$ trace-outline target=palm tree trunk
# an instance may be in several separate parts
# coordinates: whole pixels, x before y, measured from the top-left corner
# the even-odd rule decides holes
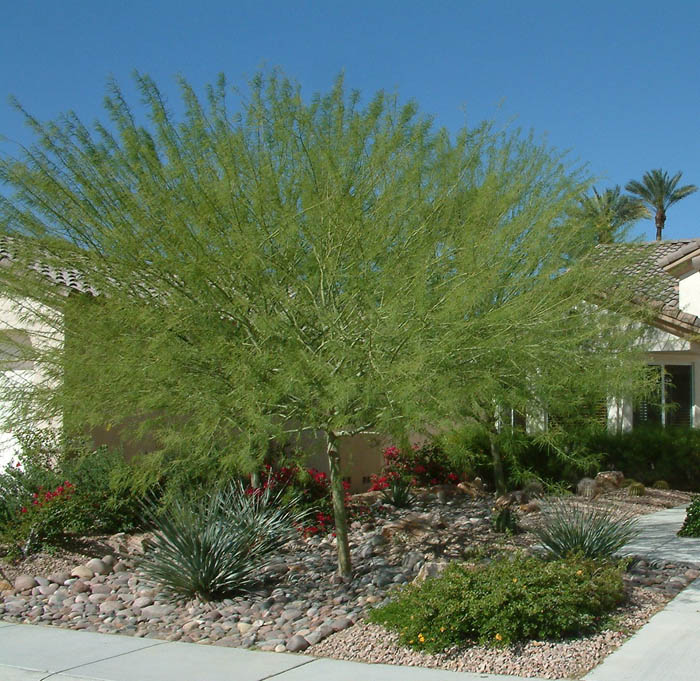
[[[655,216],[656,232],[656,240],[661,242],[662,238],[662,232],[664,228],[666,219],[666,215],[664,209],[658,209]]]
[[[347,520],[340,467],[340,460],[336,434],[332,431],[327,431],[327,452],[329,463],[331,495],[336,532],[338,561],[338,571],[341,576],[349,579],[352,575],[352,571],[348,538]]]

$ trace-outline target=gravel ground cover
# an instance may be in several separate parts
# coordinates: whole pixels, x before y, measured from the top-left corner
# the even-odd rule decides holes
[[[639,561],[625,577],[628,600],[617,612],[614,627],[597,635],[564,642],[536,642],[499,649],[470,646],[431,656],[397,645],[393,635],[363,619],[369,609],[384,601],[396,586],[437,572],[451,559],[478,559],[504,551],[529,550],[536,541],[529,531],[510,537],[493,532],[490,521],[493,497],[475,499],[460,494],[439,505],[434,495],[427,493],[409,510],[387,509],[382,515],[351,525],[350,536],[355,579],[347,584],[336,576],[335,538],[317,536],[290,541],[263,573],[259,590],[217,603],[171,603],[134,567],[134,557],[142,548],[143,536],[96,537],[73,550],[50,555],[41,554],[16,565],[1,565],[6,583],[0,586],[0,619],[171,640],[279,651],[304,651],[313,655],[382,663],[416,665],[457,670],[561,678],[582,673],[597,663],[699,574],[693,565],[652,565]],[[587,502],[641,515],[688,502],[688,493],[652,489],[643,497],[630,497],[619,489]],[[524,529],[539,520],[537,511],[521,518]]]

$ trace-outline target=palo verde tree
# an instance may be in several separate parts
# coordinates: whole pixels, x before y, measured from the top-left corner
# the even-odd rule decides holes
[[[182,466],[213,450],[225,453],[233,468],[251,466],[262,443],[285,432],[306,427],[326,436],[338,545],[339,572],[351,573],[338,449],[343,437],[369,431],[393,433],[467,415],[495,426],[498,406],[552,398],[585,373],[600,389],[633,366],[630,346],[615,321],[628,304],[611,284],[613,268],[597,266],[590,231],[566,215],[587,186],[586,178],[545,147],[518,132],[496,132],[487,124],[452,135],[434,128],[413,103],[403,105],[381,92],[362,107],[357,93],[347,94],[340,78],[328,94],[304,100],[298,86],[273,73],[255,78],[234,109],[223,77],[200,100],[188,84],[181,81],[183,114],[175,117],[150,78],[137,76],[146,114],[142,123],[113,83],[105,102],[111,122],[87,127],[73,113],[46,125],[26,114],[37,144],[0,163],[0,177],[14,194],[0,200],[0,221],[13,240],[15,266],[0,271],[4,292],[19,304],[39,300],[45,319],[66,338],[63,344],[43,343],[32,349],[48,380],[16,390],[16,417],[49,418],[59,413],[82,426],[110,423],[154,433],[163,446],[179,452]],[[76,270],[98,295],[70,294],[48,286],[33,266],[39,260],[47,267]],[[605,315],[592,302],[605,301]]]

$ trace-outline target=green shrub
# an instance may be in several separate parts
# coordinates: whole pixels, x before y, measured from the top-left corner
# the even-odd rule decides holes
[[[457,645],[474,642],[496,645],[532,639],[555,639],[595,631],[601,623],[604,616],[623,600],[624,592],[620,566],[577,558],[545,562],[536,558],[518,556],[499,559],[482,568],[453,563],[438,577],[405,587],[394,601],[370,612],[370,620],[397,632],[402,643],[417,649],[435,652]]]
[[[574,501],[563,499],[547,503],[542,509],[542,525],[531,530],[537,536],[547,552],[554,557],[561,559],[576,555],[589,559],[609,559],[620,549],[638,534],[636,518],[619,514],[614,511],[588,507]]]
[[[664,480],[658,480],[653,483],[652,487],[655,489],[662,490],[669,490],[670,486],[668,482]]]
[[[678,533],[679,536],[686,537],[700,537],[700,496],[696,496],[692,500],[686,510],[686,517],[682,526]]]
[[[586,442],[587,446],[606,453],[602,464],[603,468],[623,471],[625,475],[649,486],[655,481],[661,479],[667,481],[673,489],[700,490],[700,430],[686,427],[670,427],[638,426],[629,432],[618,434],[602,431],[594,435]]]
[[[238,482],[225,489],[208,495],[197,501],[191,499],[175,501],[162,511],[154,504],[146,506],[144,513],[153,527],[154,536],[139,564],[148,577],[173,597],[200,598],[207,601],[229,597],[246,589],[259,580],[260,570],[269,560],[270,556],[296,533],[296,525],[303,522],[305,515],[282,503],[279,494],[272,493],[270,489],[247,494]]]
[[[646,493],[646,489],[643,483],[639,482],[633,482],[627,486],[627,492],[629,496],[644,496]]]

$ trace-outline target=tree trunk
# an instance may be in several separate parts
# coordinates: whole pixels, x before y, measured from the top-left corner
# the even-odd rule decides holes
[[[503,462],[497,438],[497,434],[494,430],[489,430],[489,438],[496,491],[498,495],[502,495],[506,493],[506,486]]]
[[[336,533],[338,561],[338,573],[345,578],[352,577],[352,571],[348,538],[347,521],[340,467],[340,459],[337,444],[337,436],[330,430],[327,434],[327,453],[329,462],[331,493]]]
[[[656,211],[655,219],[656,229],[656,240],[661,242],[662,238],[662,232],[664,228],[665,224],[666,216],[665,212],[661,209]]]

